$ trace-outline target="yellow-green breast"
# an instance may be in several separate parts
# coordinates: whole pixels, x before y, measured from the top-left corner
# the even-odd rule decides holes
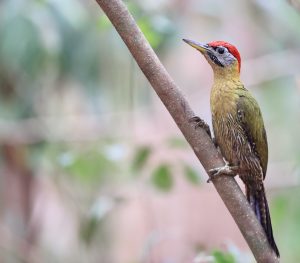
[[[215,82],[211,91],[211,105],[213,128],[216,141],[223,155],[228,162],[234,165],[239,165],[246,171],[247,169],[254,170],[258,173],[261,166],[262,174],[262,178],[264,178],[266,173],[268,158],[268,151],[267,140],[262,116],[258,104],[248,90],[244,88],[243,84],[237,79]]]

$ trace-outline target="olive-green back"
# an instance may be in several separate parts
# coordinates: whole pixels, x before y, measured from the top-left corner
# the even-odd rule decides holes
[[[247,138],[250,143],[252,149],[256,154],[260,161],[262,167],[263,173],[263,178],[265,178],[267,168],[268,158],[268,147],[266,133],[262,116],[260,109],[258,104],[249,91],[245,89],[239,89],[239,97],[237,102],[238,118],[241,126],[245,132]]]

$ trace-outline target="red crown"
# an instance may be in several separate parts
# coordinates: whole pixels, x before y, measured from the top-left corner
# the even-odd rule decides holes
[[[239,70],[240,72],[241,64],[241,58],[239,52],[236,47],[229,43],[224,41],[214,41],[207,44],[212,47],[214,47],[221,46],[226,47],[229,51],[238,61]]]

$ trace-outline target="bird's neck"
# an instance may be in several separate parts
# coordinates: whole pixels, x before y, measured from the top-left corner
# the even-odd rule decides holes
[[[234,68],[215,68],[214,71],[214,81],[215,85],[217,83],[234,82],[240,82],[240,75],[239,71]]]
[[[240,80],[240,75],[238,71],[225,71],[225,68],[218,71],[214,70],[214,82],[211,91],[210,97],[211,111],[214,119],[215,118],[222,116],[225,114],[231,113],[236,111],[236,100],[239,96],[240,90],[244,89],[244,88]]]
[[[222,82],[222,83],[226,82],[231,81],[231,80],[235,82],[240,80],[240,68],[237,62],[236,62],[229,66],[224,67],[220,67],[220,66],[213,63],[209,61],[214,73],[214,82]]]

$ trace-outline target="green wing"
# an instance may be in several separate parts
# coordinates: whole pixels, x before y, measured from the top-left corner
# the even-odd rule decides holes
[[[237,106],[237,114],[240,124],[244,131],[250,144],[252,149],[256,155],[259,159],[263,172],[263,180],[265,177],[267,168],[268,158],[268,147],[266,133],[263,120],[259,106],[255,99],[251,95],[248,90],[244,89],[240,91]]]

